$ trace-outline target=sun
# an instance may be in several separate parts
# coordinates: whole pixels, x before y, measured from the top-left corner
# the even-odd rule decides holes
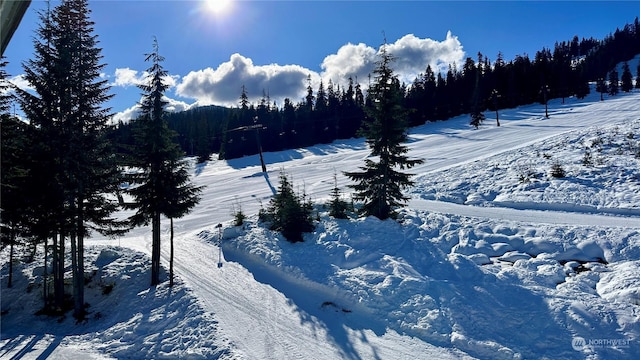
[[[212,13],[216,15],[221,15],[226,13],[231,9],[232,5],[232,0],[205,0],[205,8]]]

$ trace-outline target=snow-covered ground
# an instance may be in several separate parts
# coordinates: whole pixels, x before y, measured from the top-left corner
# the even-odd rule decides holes
[[[290,244],[257,222],[257,210],[267,203],[277,185],[278,173],[286,170],[294,184],[320,203],[328,198],[336,171],[340,187],[346,192],[348,182],[340,172],[355,170],[369,154],[362,138],[302,149],[266,154],[268,174],[262,174],[257,156],[228,161],[212,161],[194,168],[194,182],[207,186],[202,201],[191,215],[175,221],[177,285],[171,290],[165,284],[149,289],[150,228],[138,228],[119,240],[95,238],[88,241],[90,320],[76,325],[71,317],[55,320],[34,315],[42,289],[37,284],[43,272],[42,264],[32,263],[16,269],[14,288],[7,289],[7,251],[2,252],[2,304],[0,358],[104,359],[111,358],[304,359],[408,359],[499,358],[632,359],[640,357],[640,92],[610,97],[601,103],[597,93],[584,100],[551,101],[548,120],[540,104],[500,111],[500,128],[495,126],[494,112],[487,112],[487,121],[477,131],[470,127],[466,116],[413,128],[410,135],[411,156],[425,159],[425,163],[414,169],[416,184],[410,191],[412,199],[397,221],[380,221],[374,218],[334,220],[319,206],[320,224],[302,243]],[[250,217],[243,227],[232,227],[232,213],[240,208]],[[564,179],[551,176],[554,164],[566,172]],[[163,244],[163,257],[168,258],[168,233]]]

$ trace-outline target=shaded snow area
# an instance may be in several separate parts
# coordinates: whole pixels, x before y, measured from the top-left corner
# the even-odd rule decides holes
[[[323,203],[330,197],[334,171],[348,200],[348,181],[340,172],[356,170],[369,155],[363,139],[352,139],[308,148],[265,154],[268,172],[262,174],[258,156],[194,165],[194,183],[206,186],[201,203],[185,218],[175,220],[177,285],[170,290],[165,282],[150,290],[150,228],[138,228],[117,241],[95,237],[87,241],[87,299],[90,315],[87,322],[76,325],[72,318],[51,318],[35,315],[41,304],[42,261],[16,263],[14,288],[6,288],[8,250],[2,251],[2,304],[0,358],[105,359],[116,358],[279,359],[640,359],[640,98],[639,92],[599,100],[597,92],[584,100],[551,101],[548,120],[541,104],[500,111],[500,127],[495,126],[495,113],[486,112],[487,120],[477,131],[468,125],[468,116],[427,124],[410,130],[410,156],[426,160],[414,169],[416,184],[407,192],[411,199],[395,221],[372,218],[331,219]],[[290,244],[257,220],[258,210],[267,203],[277,187],[278,174],[285,170],[295,187],[305,191],[316,204],[319,222],[303,243]],[[168,220],[163,222],[163,267],[169,268]],[[232,213],[240,209],[248,216],[244,226],[233,227]]]
[[[265,263],[284,272],[298,286],[279,289],[289,298],[308,297],[296,293],[300,290],[322,295],[310,304],[301,301],[311,312],[320,302],[345,318],[345,324],[367,322],[373,331],[386,328],[441,347],[458,349],[476,358],[581,358],[591,353],[596,358],[632,358],[638,355],[636,344],[640,328],[638,322],[640,299],[640,261],[624,260],[639,257],[640,235],[636,230],[585,226],[563,227],[437,214],[424,211],[402,211],[400,224],[371,218],[356,220],[333,220],[325,218],[317,233],[307,237],[305,244],[290,244],[252,221],[236,236],[223,241],[223,250],[228,260],[237,261],[256,274],[261,273]],[[573,350],[572,341],[575,337],[629,340],[631,347]],[[273,276],[262,278],[256,275],[256,280],[268,282]]]
[[[219,347],[211,334],[215,334],[217,325],[212,315],[205,312],[191,290],[179,281],[170,289],[166,283],[150,289],[150,258],[146,254],[119,247],[102,246],[86,248],[86,261],[92,265],[85,268],[87,280],[85,299],[89,305],[89,318],[85,323],[77,324],[71,314],[53,319],[43,315],[33,315],[41,306],[43,266],[34,262],[18,267],[14,275],[14,283],[11,289],[6,288],[7,266],[2,269],[4,285],[2,289],[2,340],[0,350],[0,358],[12,359],[47,358],[65,359],[142,358],[217,358],[226,351],[224,346]],[[29,254],[21,254],[20,260]]]

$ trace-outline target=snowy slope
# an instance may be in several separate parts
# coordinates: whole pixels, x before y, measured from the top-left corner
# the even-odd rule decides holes
[[[402,210],[400,223],[373,219],[332,220],[320,208],[321,223],[303,244],[290,244],[258,224],[255,214],[276,189],[279,171],[283,170],[318,203],[329,197],[335,171],[342,189],[348,182],[340,173],[358,168],[369,154],[361,138],[308,148],[267,154],[268,174],[261,173],[257,156],[228,161],[212,161],[194,168],[194,182],[207,186],[201,204],[188,216],[176,221],[176,270],[180,280],[172,291],[164,284],[151,291],[148,287],[149,228],[136,229],[120,240],[92,238],[89,258],[95,258],[95,294],[88,298],[93,314],[100,313],[86,324],[37,318],[24,309],[37,308],[36,296],[22,295],[29,279],[37,279],[43,268],[27,265],[14,289],[6,289],[6,265],[2,270],[2,306],[0,358],[173,358],[282,359],[555,358],[636,358],[640,356],[640,218],[638,150],[640,146],[640,93],[618,95],[599,103],[597,94],[584,101],[550,102],[550,119],[543,118],[544,108],[539,104],[500,111],[501,128],[495,127],[491,111],[478,131],[469,127],[466,116],[414,128],[410,135],[411,155],[426,161],[414,170],[416,182],[408,208]],[[251,217],[243,228],[231,227],[232,212],[239,207]],[[549,175],[554,162],[566,169],[567,177],[558,180]],[[112,294],[102,295],[100,289],[106,283],[114,283]],[[218,222],[223,224],[222,253],[219,246]],[[583,164],[587,150],[591,155],[591,164]],[[168,241],[164,241],[163,256],[168,257]]]

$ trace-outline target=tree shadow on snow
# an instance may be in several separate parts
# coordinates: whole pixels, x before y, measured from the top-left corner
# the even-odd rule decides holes
[[[256,281],[272,287],[284,295],[292,309],[299,315],[300,323],[309,326],[318,335],[324,331],[327,335],[326,341],[334,344],[341,351],[341,358],[357,360],[366,359],[380,359],[374,345],[369,343],[367,337],[369,332],[382,337],[386,332],[386,325],[383,320],[372,317],[368,310],[360,306],[348,303],[347,296],[338,294],[338,291],[323,285],[300,279],[266,265],[248,259],[245,254],[230,247],[224,247],[226,260],[238,263],[252,273]],[[362,345],[370,345],[366,356],[356,349],[354,338],[358,338]]]

